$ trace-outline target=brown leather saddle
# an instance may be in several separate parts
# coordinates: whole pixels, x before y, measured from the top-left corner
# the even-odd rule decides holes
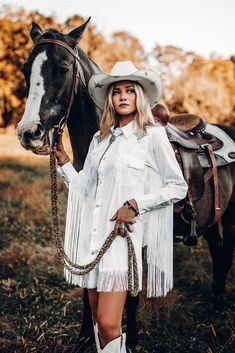
[[[182,115],[177,115],[173,117],[169,118],[168,124],[166,127],[167,134],[170,141],[178,144],[185,148],[198,150],[202,145],[207,144],[211,144],[214,150],[218,150],[223,146],[223,142],[216,137],[212,135],[205,132],[205,127],[206,129],[207,124],[206,120],[202,117],[191,114],[180,114]]]
[[[185,179],[188,182],[189,192],[192,201],[197,201],[202,197],[205,188],[204,179],[204,171],[201,166],[198,158],[198,154],[206,154],[209,158],[207,150],[204,146],[211,145],[213,152],[223,147],[223,142],[216,137],[205,132],[205,129],[207,124],[206,120],[202,117],[190,114],[180,114],[169,119],[169,122],[166,128],[167,135],[169,140],[172,144],[177,157],[178,161],[182,168]]]
[[[183,240],[186,245],[196,245],[197,240],[196,223],[196,215],[194,210],[193,203],[201,198],[205,190],[205,184],[209,178],[205,178],[206,170],[202,168],[197,154],[205,154],[210,162],[212,171],[209,177],[214,177],[215,200],[215,217],[213,221],[217,220],[219,214],[218,199],[218,180],[215,180],[217,176],[217,168],[213,151],[219,150],[223,146],[223,142],[215,136],[208,134],[205,130],[207,123],[203,117],[191,114],[181,114],[169,118],[168,124],[165,126],[168,138],[171,143],[176,155],[176,157],[181,168],[185,179],[188,184],[188,194],[184,204],[184,207],[188,216],[189,228],[188,233]],[[182,207],[178,207],[178,210],[182,210]],[[177,211],[177,206],[175,208]]]

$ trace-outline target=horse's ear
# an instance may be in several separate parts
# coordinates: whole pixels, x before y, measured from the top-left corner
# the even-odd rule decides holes
[[[39,25],[34,22],[32,22],[32,26],[30,31],[30,35],[34,43],[35,43],[42,34],[43,32]]]
[[[75,40],[76,44],[81,40],[88,27],[90,19],[92,18],[90,16],[87,21],[80,26],[73,30],[69,33],[67,34]]]

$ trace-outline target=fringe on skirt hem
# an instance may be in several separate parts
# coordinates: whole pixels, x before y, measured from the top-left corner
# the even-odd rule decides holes
[[[126,269],[123,271],[118,270],[114,271],[101,271],[100,272],[98,268],[94,268],[91,272],[83,276],[71,274],[68,270],[64,269],[65,278],[68,283],[84,288],[92,289],[96,288],[98,292],[109,292],[124,291],[128,291],[128,274]],[[138,268],[139,278],[139,291],[143,290],[142,289],[142,268]]]

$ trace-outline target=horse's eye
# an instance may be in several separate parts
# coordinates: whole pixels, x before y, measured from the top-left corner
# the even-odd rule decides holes
[[[59,69],[59,73],[62,74],[66,74],[69,70],[70,69],[66,66],[61,67]]]

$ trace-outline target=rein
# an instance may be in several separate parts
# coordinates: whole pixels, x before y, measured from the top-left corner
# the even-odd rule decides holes
[[[60,261],[67,270],[74,275],[84,275],[90,272],[98,263],[107,250],[108,250],[115,238],[113,230],[109,235],[102,246],[96,258],[91,262],[85,265],[79,265],[71,261],[65,252],[61,235],[61,230],[58,206],[57,178],[56,167],[56,157],[52,151],[50,154],[50,167],[51,189],[51,201],[52,223],[52,234],[54,238],[57,251]],[[61,119],[57,125],[52,127],[54,128],[51,149],[58,140],[63,131],[68,119],[72,105],[73,105],[74,98],[78,91],[79,78],[85,87],[85,78],[80,63],[80,58],[77,51],[74,50],[65,43],[61,41],[53,39],[42,39],[35,43],[33,49],[36,45],[43,44],[51,44],[58,45],[68,50],[72,54],[75,59],[74,63],[73,82],[68,108],[65,115]],[[139,282],[137,260],[134,246],[128,231],[126,236],[128,249],[128,289],[131,296],[137,296],[139,287]]]

